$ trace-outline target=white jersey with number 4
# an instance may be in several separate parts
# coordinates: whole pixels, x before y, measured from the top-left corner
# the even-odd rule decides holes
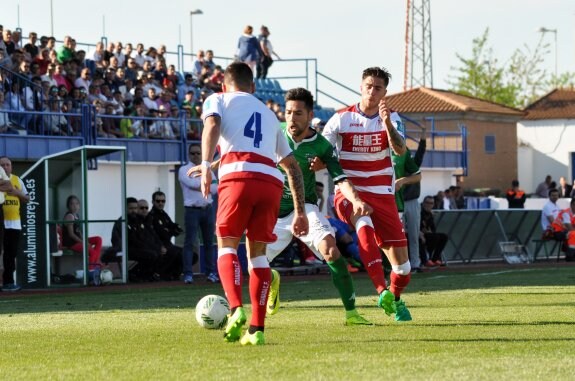
[[[221,160],[218,174],[221,182],[233,179],[255,178],[283,185],[284,177],[275,165],[292,152],[282,132],[276,115],[261,102],[251,94],[243,92],[234,92],[232,93],[219,93],[213,94],[207,98],[203,105],[202,120],[215,115],[221,117],[220,137],[218,143],[220,148]]]

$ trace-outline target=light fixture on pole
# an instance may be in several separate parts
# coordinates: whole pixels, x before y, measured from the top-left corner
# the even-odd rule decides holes
[[[193,16],[195,15],[199,15],[203,14],[202,10],[198,9],[196,9],[191,11],[190,12],[190,52],[193,59],[194,50],[193,47]]]
[[[557,79],[558,71],[558,55],[557,34],[557,29],[551,29],[543,27],[541,27],[537,30],[543,35],[546,33],[552,33],[554,34],[555,54],[555,76]]]

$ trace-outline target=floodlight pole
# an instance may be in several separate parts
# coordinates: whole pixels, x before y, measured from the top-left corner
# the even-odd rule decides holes
[[[190,53],[193,60],[194,49],[193,48],[193,15],[199,15],[203,14],[203,11],[199,9],[195,9],[195,10],[190,11]]]

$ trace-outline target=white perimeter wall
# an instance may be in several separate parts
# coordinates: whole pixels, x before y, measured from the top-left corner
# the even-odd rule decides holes
[[[518,143],[518,178],[521,188],[528,193],[533,193],[537,185],[542,182],[547,174],[551,175],[554,181],[558,182],[560,176],[565,176],[571,182],[571,172],[570,153],[575,151],[575,120],[568,119],[560,120],[522,121],[517,124]]]
[[[98,162],[98,170],[88,170],[88,216],[90,220],[96,219],[101,220],[118,219],[121,215],[123,206],[126,201],[121,198],[120,164]],[[174,218],[176,205],[174,201],[176,180],[177,175],[174,171],[175,165],[171,164],[126,164],[126,196],[138,199],[146,199],[151,207],[151,194],[157,190],[163,191],[167,198],[166,209],[167,213]],[[110,245],[112,223],[108,224],[91,224],[89,234],[102,236],[105,245]]]

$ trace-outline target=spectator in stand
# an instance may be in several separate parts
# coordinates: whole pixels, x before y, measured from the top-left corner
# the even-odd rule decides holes
[[[4,103],[7,110],[14,111],[26,111],[26,110],[21,98],[21,90],[19,81],[13,81],[9,87],[9,91],[5,93],[5,101]],[[10,113],[9,116],[11,123],[15,125],[25,129],[30,119],[30,115],[26,114],[18,113]]]
[[[51,36],[47,38],[49,39],[48,40],[47,43],[46,48],[50,50],[54,50],[55,49],[56,39],[55,37]]]
[[[536,188],[534,195],[537,197],[542,198],[547,198],[549,194],[549,190],[552,188],[550,186],[552,182],[552,178],[551,175],[547,175],[544,181],[539,184]]]
[[[423,201],[421,211],[421,221],[419,238],[420,242],[419,249],[420,261],[428,265],[439,266],[444,265],[442,258],[442,254],[448,240],[447,234],[437,232],[434,220],[432,209],[435,203],[433,196],[426,196]]]
[[[41,76],[40,70],[40,66],[37,62],[33,62],[31,63],[30,64],[30,73],[31,77],[40,76]]]
[[[12,186],[12,189],[5,192],[5,201],[2,206],[4,219],[3,254],[3,284],[2,291],[17,291],[21,289],[15,282],[13,275],[16,268],[16,258],[20,252],[21,222],[21,206],[29,202],[30,198],[24,184],[20,178],[13,174],[11,160],[3,155],[0,159],[0,165],[9,179]]]
[[[122,51],[123,47],[122,43],[118,41],[115,45],[114,56],[116,57],[118,66],[120,67],[124,67],[125,65],[126,56],[125,55]]]
[[[121,66],[119,64],[118,58],[114,55],[115,56],[111,56],[109,61],[108,70],[113,69],[114,71],[118,70]]]
[[[96,43],[95,49],[87,54],[87,59],[94,61],[94,62],[97,67],[101,67],[102,62],[104,59],[104,44],[100,41]]]
[[[87,68],[83,68],[80,73],[80,77],[75,80],[74,84],[76,87],[80,87],[86,89],[84,90],[88,91],[91,84],[92,83],[90,70]]]
[[[56,71],[56,64],[52,63],[49,63],[46,74],[41,77],[42,81],[46,81],[49,82],[50,86],[57,86],[58,84],[55,78],[54,79],[54,75]]]
[[[176,65],[170,64],[167,69],[166,77],[164,79],[164,83],[163,81],[164,88],[168,88],[166,80],[167,81],[168,81],[172,84],[168,87],[173,91],[175,91],[178,85],[179,79],[178,81],[178,77],[175,66]]]
[[[37,76],[31,79],[32,84],[25,86],[22,92],[22,97],[25,109],[28,111],[34,111],[38,112],[43,111],[42,103],[41,86],[41,78]],[[37,132],[37,128],[41,119],[41,116],[36,114],[28,114],[28,123],[25,127],[32,132]]]
[[[147,95],[148,96],[144,98],[144,105],[145,103],[147,109],[150,110],[158,110],[158,102],[157,104],[158,98],[156,94],[156,90],[155,87],[149,87],[148,90]]]
[[[69,221],[62,224],[62,246],[76,252],[82,253],[84,250],[84,241],[82,235],[82,229],[78,221],[80,218],[79,214],[81,207],[79,198],[74,195],[69,195],[66,201],[67,210],[64,216],[64,221]],[[91,274],[89,278],[94,280],[94,285],[98,285],[101,264],[100,259],[102,244],[102,238],[98,236],[88,237],[88,268]]]
[[[519,180],[513,180],[511,185],[511,189],[506,192],[506,198],[508,202],[508,207],[511,209],[523,209],[525,204],[526,196],[525,192],[519,188]]]
[[[153,71],[154,75],[154,79],[156,83],[162,84],[167,75],[166,65],[165,65],[164,61],[160,60],[155,61],[155,66]]]
[[[19,50],[22,49],[21,42],[21,33],[17,30],[15,30],[12,34],[12,41],[14,42],[15,48],[15,49]]]
[[[5,112],[5,103],[4,105],[5,96],[3,91],[0,87],[0,134],[17,134],[19,129],[11,123],[7,112]],[[1,223],[0,227],[2,227]],[[1,211],[1,206],[0,209]]]
[[[113,42],[109,42],[104,52],[103,60],[110,62],[111,57],[115,56],[114,55],[115,49],[115,45]]]
[[[143,68],[144,62],[146,61],[146,57],[144,53],[144,46],[142,43],[138,43],[135,51],[132,56],[134,60],[139,68]]]
[[[184,83],[178,86],[177,91],[177,95],[178,103],[181,104],[184,100],[186,93],[190,91],[195,94],[195,93],[197,89],[193,81],[193,77],[192,74],[187,73],[189,74],[185,74],[184,79]]]
[[[137,72],[137,64],[134,58],[129,57],[127,60],[127,66],[125,70],[125,78],[127,79],[131,79],[132,81],[136,81],[138,73]]]
[[[59,64],[56,64],[56,67],[53,76],[53,78],[58,86],[62,85],[67,86],[68,84],[65,76],[66,74],[63,68],[63,65]]]
[[[43,36],[40,37],[40,41],[39,50],[42,50],[47,48],[48,42],[48,37],[43,35]]]
[[[215,92],[221,92],[222,90],[222,86],[224,79],[224,73],[222,67],[218,65],[216,65],[214,71],[212,75],[205,84],[206,86],[207,87]]]
[[[213,50],[206,50],[205,57],[205,63],[209,65],[211,72],[212,70],[212,73],[216,66],[215,62],[213,60],[214,55]]]
[[[25,79],[29,79],[31,78],[30,67],[30,63],[26,61],[22,61],[19,66],[17,73],[18,74],[21,76],[27,78]]]
[[[192,73],[196,78],[199,77],[205,62],[205,54],[203,50],[198,50],[197,54],[196,55],[196,59],[194,62]]]
[[[466,209],[466,205],[465,200],[463,189],[459,186],[454,186],[453,196],[454,194],[453,199],[455,203],[455,208],[458,209]]]
[[[40,50],[40,54],[34,58],[32,62],[39,65],[39,72],[41,75],[45,75],[47,71],[50,64],[49,55],[49,50],[45,49],[41,49],[43,50]]]
[[[29,53],[33,60],[39,53],[39,49],[36,45],[37,39],[37,33],[35,32],[30,32],[29,35],[28,43],[24,46],[24,50],[28,53]]]
[[[182,270],[182,247],[175,245],[171,242],[172,238],[180,235],[183,231],[179,225],[173,222],[164,209],[166,204],[166,196],[164,192],[160,191],[155,191],[152,196],[152,208],[147,215],[145,221],[147,225],[151,226],[161,242],[165,252],[160,258],[163,267],[162,276],[165,280],[179,280]]]
[[[558,189],[560,198],[565,198],[570,197],[572,190],[572,185],[568,184],[565,177],[561,176],[559,180],[559,185]]]
[[[9,55],[12,55],[16,49],[14,42],[12,40],[12,31],[9,29],[4,29],[2,33],[5,52]]]
[[[248,25],[244,28],[243,33],[238,40],[237,51],[237,56],[240,61],[245,63],[252,69],[252,73],[256,71],[256,66],[259,61],[261,57],[261,50],[260,45],[257,39],[253,34],[253,26]]]
[[[158,58],[158,53],[156,48],[154,47],[149,47],[144,56],[146,61],[150,63],[152,67],[154,67],[159,59]]]
[[[67,62],[72,59],[73,59],[74,55],[74,51],[72,49],[72,37],[68,36],[64,36],[63,44],[57,52],[57,56],[58,62],[62,64]]]
[[[166,55],[167,49],[165,45],[163,44],[161,44],[157,50],[156,61],[161,61],[165,63],[166,61]]]
[[[127,60],[131,57],[132,57],[133,51],[133,47],[132,43],[126,43],[125,48],[125,59],[124,63],[127,64]]]
[[[268,69],[272,65],[273,61],[272,55],[274,55],[279,59],[281,58],[274,51],[271,42],[268,38],[270,34],[269,30],[267,26],[261,26],[260,33],[258,37],[260,48],[262,55],[257,65],[257,73],[256,77],[264,79],[267,78]]]
[[[119,119],[113,117],[115,114],[114,106],[111,104],[107,104],[105,107],[105,111],[102,117],[103,124],[102,127],[103,131],[106,133],[108,138],[120,138],[124,137],[122,132],[120,131],[119,124]]]

